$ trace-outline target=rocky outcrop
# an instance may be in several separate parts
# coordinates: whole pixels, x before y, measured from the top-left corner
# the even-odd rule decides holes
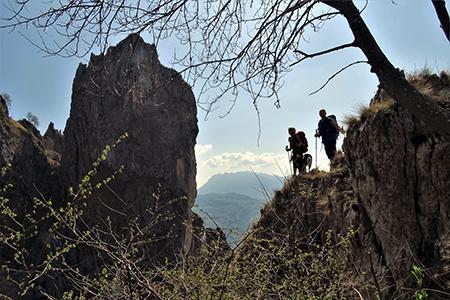
[[[308,298],[327,298],[330,294],[324,291],[334,291],[333,297],[345,296],[346,299],[360,299],[356,291],[361,291],[365,299],[371,299],[369,294],[373,295],[368,269],[361,265],[363,261],[361,255],[364,251],[361,246],[359,231],[364,232],[360,211],[349,180],[349,170],[345,163],[345,159],[342,152],[336,156],[331,172],[323,172],[315,170],[308,174],[303,174],[289,179],[281,190],[276,192],[274,198],[261,209],[261,218],[252,225],[252,233],[243,243],[238,255],[245,261],[252,261],[262,253],[266,253],[266,258],[268,266],[276,266],[277,277],[271,280],[278,283],[286,280],[293,283],[296,281],[301,290],[304,286],[313,285],[312,291],[319,291],[317,296],[310,294]],[[356,232],[351,245],[343,243],[352,250],[348,256],[337,245],[342,244],[342,237],[346,237],[351,228]],[[313,284],[314,278],[320,279]],[[347,265],[348,269],[342,266]],[[357,265],[357,269],[352,268]]]
[[[194,149],[198,132],[196,102],[190,86],[184,81],[179,73],[160,64],[155,46],[146,44],[139,35],[131,35],[116,46],[109,48],[106,54],[92,55],[88,66],[80,63],[74,80],[70,115],[63,135],[51,122],[43,138],[33,125],[25,120],[18,122],[10,119],[4,99],[0,100],[0,164],[7,169],[1,171],[1,184],[13,183],[13,187],[0,195],[9,200],[6,205],[19,220],[15,223],[8,217],[1,217],[2,234],[10,234],[10,230],[31,231],[23,234],[27,239],[25,260],[10,265],[13,278],[20,282],[27,275],[34,279],[32,289],[22,299],[43,298],[43,292],[60,299],[63,292],[73,289],[72,283],[62,278],[61,273],[50,271],[42,261],[49,260],[56,252],[60,256],[51,263],[76,277],[79,272],[89,278],[98,278],[107,263],[119,263],[114,255],[121,255],[125,259],[134,259],[134,270],[139,265],[145,269],[156,262],[171,263],[179,255],[190,255],[199,250],[200,243],[194,235],[202,235],[203,220],[191,212],[196,196],[196,165]],[[0,295],[17,296],[18,286],[0,280]],[[18,248],[0,248],[0,263],[11,260]],[[47,204],[34,207],[34,198],[44,200],[55,210],[48,210]],[[74,243],[70,252],[60,251],[69,244]],[[0,271],[0,278],[7,278],[5,271]],[[56,226],[57,219],[64,222]],[[64,213],[58,216],[61,207]]]
[[[7,106],[2,96],[0,94],[0,135],[1,139],[0,148],[0,163],[2,167],[4,167],[11,163],[13,159],[13,153],[12,144],[11,129],[9,119],[9,111]]]
[[[146,44],[139,35],[131,35],[116,46],[109,48],[105,55],[92,55],[88,66],[82,64],[78,67],[74,81],[70,116],[64,132],[64,147],[61,166],[66,187],[76,187],[92,168],[93,163],[100,158],[105,147],[112,148],[98,168],[94,182],[101,182],[123,167],[123,172],[117,175],[111,183],[104,183],[91,199],[89,203],[91,209],[83,214],[83,218],[91,225],[103,222],[107,217],[111,218],[114,230],[118,232],[124,232],[132,220],[144,227],[159,219],[148,234],[157,236],[159,240],[154,248],[148,249],[148,258],[170,257],[187,250],[186,246],[191,244],[191,234],[183,222],[190,224],[192,217],[190,209],[194,203],[196,195],[196,166],[194,148],[198,131],[195,99],[190,87],[175,70],[164,67],[159,62],[155,46]],[[128,137],[115,146],[115,143],[125,132]]]
[[[0,198],[2,214],[0,216],[0,265],[4,265],[9,260],[8,269],[20,268],[25,264],[35,264],[37,255],[40,251],[44,241],[49,234],[47,222],[40,222],[47,212],[43,212],[36,204],[35,199],[59,201],[56,196],[60,193],[59,188],[58,178],[47,155],[42,136],[33,124],[25,120],[16,121],[9,117],[6,105],[1,97],[0,106],[0,146],[1,150],[0,163],[0,189],[1,193]],[[12,280],[20,280],[24,277],[22,272],[11,272],[9,275],[4,267],[0,272],[0,295],[7,295],[14,298],[17,294],[17,287]],[[21,245],[13,251],[4,240],[15,235],[22,236],[15,241]],[[14,255],[21,253],[22,249],[27,249],[23,256],[19,255],[20,259]],[[32,291],[27,299],[34,299]],[[13,240],[8,240],[9,245],[15,245]],[[15,221],[7,215],[9,210]],[[33,227],[38,223],[39,227]],[[7,281],[7,277],[13,279]]]
[[[0,167],[5,168],[2,172],[1,183],[2,187],[7,184],[14,183],[5,195],[8,197],[12,196],[16,199],[15,204],[22,205],[26,202],[31,207],[34,197],[44,197],[48,199],[55,190],[53,186],[55,178],[51,171],[51,167],[46,154],[46,150],[43,143],[43,138],[35,126],[26,120],[16,121],[9,117],[7,107],[2,97],[0,105],[0,142],[1,155],[0,159],[1,165]]]
[[[261,211],[261,217],[253,226],[252,241],[244,243],[243,253],[253,253],[253,240],[270,240],[286,252],[285,260],[289,260],[298,250],[314,252],[317,245],[327,245],[326,233],[330,231],[335,242],[349,231],[355,231],[351,241],[349,257],[345,262],[348,269],[344,280],[352,285],[345,297],[349,299],[376,299],[376,293],[382,299],[411,299],[419,288],[416,279],[412,274],[413,266],[418,266],[424,274],[422,287],[426,289],[430,299],[448,299],[450,287],[450,144],[402,107],[396,104],[376,106],[384,108],[370,114],[364,114],[361,119],[350,126],[344,141],[344,151],[331,162],[330,173],[314,172],[291,179],[285,185]],[[443,99],[450,89],[447,75],[430,76],[425,84],[430,97],[448,109],[450,101]],[[390,97],[380,90],[370,104],[374,106]]]
[[[61,162],[62,155],[63,149],[63,136],[60,130],[55,129],[53,123],[51,122],[48,127],[43,137],[43,141],[45,150],[50,163],[54,170],[58,168]]]
[[[205,231],[205,245],[206,245],[208,249],[208,253],[213,256],[217,256],[224,257],[231,249],[230,245],[227,243],[227,239],[225,234],[220,227],[216,227],[215,229],[211,228],[206,228]]]
[[[382,265],[388,269],[397,293],[414,282],[410,275],[414,264],[428,270],[428,275],[444,286],[450,283],[440,281],[439,275],[446,274],[444,268],[449,265],[449,258],[442,255],[449,251],[450,229],[449,225],[450,219],[450,144],[431,131],[409,112],[398,105],[394,105],[392,108],[379,111],[349,128],[344,144],[346,158],[351,170],[352,186],[369,224],[365,227],[372,233],[377,245],[375,253]]]

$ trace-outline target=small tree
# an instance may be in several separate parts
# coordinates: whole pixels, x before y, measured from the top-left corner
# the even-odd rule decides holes
[[[34,126],[39,127],[40,124],[39,121],[38,117],[33,114],[30,112],[28,112],[26,116],[26,120],[33,124]]]

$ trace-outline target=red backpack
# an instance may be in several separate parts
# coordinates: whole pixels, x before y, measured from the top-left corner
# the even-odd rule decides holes
[[[305,133],[303,131],[299,131],[295,134],[299,136],[301,140],[303,145],[299,147],[301,148],[300,149],[302,153],[306,153],[308,150],[308,144]]]

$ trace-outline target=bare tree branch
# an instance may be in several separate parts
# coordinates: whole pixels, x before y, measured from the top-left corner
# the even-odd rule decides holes
[[[300,50],[294,50],[294,53],[297,53],[302,55],[303,57],[299,60],[291,64],[290,66],[293,66],[299,63],[308,58],[312,58],[318,56],[319,56],[330,53],[336,51],[344,49],[351,47],[355,47],[357,46],[353,43],[350,43],[346,44],[335,47],[322,51],[311,54],[308,54]]]
[[[369,63],[366,61],[356,61],[344,67],[335,73],[330,77],[328,79],[320,88],[313,92],[312,92],[309,94],[310,96],[317,93],[323,89],[332,79],[345,70],[350,67],[357,64],[362,63]]]
[[[432,0],[432,2],[435,8],[438,18],[439,19],[441,24],[440,26],[444,32],[444,33],[446,37],[450,42],[450,19],[449,14],[446,8],[446,4],[444,0]]]
[[[33,31],[26,38],[46,54],[65,56],[83,56],[95,49],[106,51],[112,37],[118,34],[148,32],[156,45],[164,39],[175,38],[185,47],[173,57],[173,63],[179,66],[184,77],[192,86],[198,87],[198,106],[208,114],[215,109],[221,99],[229,99],[229,113],[242,92],[249,93],[257,111],[257,101],[262,98],[275,98],[275,105],[279,107],[278,93],[283,85],[283,78],[298,64],[307,58],[312,58],[350,47],[360,48],[367,58],[373,72],[378,76],[381,86],[390,92],[393,98],[442,135],[450,139],[450,124],[443,129],[439,124],[448,124],[448,114],[413,88],[389,62],[366,26],[352,0],[270,0],[257,3],[251,0],[201,1],[173,0],[149,0],[145,1],[117,0],[89,1],[77,0],[66,2],[41,2],[40,12],[29,10],[30,0],[16,0],[4,4],[5,12],[0,26],[25,35],[21,28],[34,28],[37,33],[38,41],[32,38]],[[355,37],[353,42],[310,54],[302,50],[308,31],[318,32],[326,22],[337,16],[342,16],[346,18]],[[444,31],[448,33],[448,14],[443,17],[441,13],[445,11],[444,1],[432,0],[440,19]],[[212,97],[211,90],[216,91]]]
[[[407,109],[445,139],[450,141],[450,112],[429,99],[424,95],[417,91],[406,79],[403,73],[398,69],[393,66],[381,50],[361,16],[360,13],[352,1],[341,1],[323,0],[322,2],[336,9],[346,18],[350,28],[354,35],[355,39],[354,44],[363,51],[371,67],[371,72],[376,74],[380,82],[380,86],[389,93],[394,100]]]

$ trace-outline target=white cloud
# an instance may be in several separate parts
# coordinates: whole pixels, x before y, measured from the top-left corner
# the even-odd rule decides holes
[[[203,154],[208,152],[213,148],[212,144],[202,145],[197,145],[199,144],[195,145],[195,151],[196,155],[201,154]]]
[[[235,152],[233,153],[224,153],[213,157],[199,163],[199,168],[217,168],[229,170],[233,170],[244,169],[249,170],[250,167],[256,169],[276,166],[277,162],[279,163],[287,157],[279,154],[269,153],[255,154],[251,152],[239,153],[241,152]]]
[[[287,154],[264,153],[260,154],[256,154],[248,151],[244,153],[240,152],[224,153],[217,155],[205,160],[197,160],[197,174],[196,178],[198,187],[200,187],[207,182],[210,177],[219,173],[230,172],[251,171],[269,174],[275,174],[281,176],[285,176],[290,174]]]

